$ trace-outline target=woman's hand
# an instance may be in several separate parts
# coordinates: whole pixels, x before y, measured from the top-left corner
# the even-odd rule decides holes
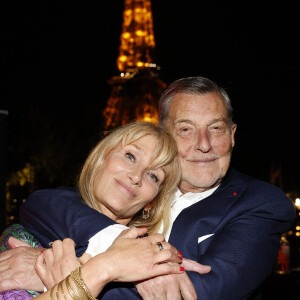
[[[146,233],[147,228],[132,228],[122,232],[109,248],[104,252],[92,258],[82,266],[82,275],[84,280],[88,285],[92,293],[95,295],[100,292],[102,287],[107,283],[111,281],[133,282],[150,278],[161,275],[170,274],[179,274],[184,272],[184,268],[180,264],[182,260],[177,250],[168,243],[164,241],[164,236],[160,234],[154,234],[143,238],[137,239],[137,237]],[[158,243],[162,244],[163,249],[159,248]]]
[[[80,263],[76,257],[75,250],[75,244],[73,240],[69,238],[67,238],[62,241],[58,240],[53,243],[52,248],[44,250],[38,257],[35,266],[36,271],[40,277],[47,289],[51,289],[54,285],[62,280],[80,265]]]

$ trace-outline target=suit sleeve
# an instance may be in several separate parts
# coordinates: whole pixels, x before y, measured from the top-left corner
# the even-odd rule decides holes
[[[193,272],[189,272],[190,278],[194,284],[198,297],[205,299],[247,299],[251,296],[255,296],[259,291],[259,287],[264,280],[272,273],[280,245],[280,241],[281,235],[289,230],[295,217],[295,210],[291,201],[283,193],[265,196],[257,194],[253,197],[263,197],[264,201],[257,202],[257,206],[246,209],[241,206],[241,210],[230,217],[226,216],[225,224],[210,237],[205,240],[198,245],[198,261],[203,264],[209,265],[213,268],[210,274],[200,275]]]
[[[44,190],[37,191],[30,195],[26,202],[20,207],[20,223],[41,242],[43,246],[48,248],[54,240],[60,239],[61,240],[68,237],[73,239],[76,244],[76,251],[77,255],[81,255],[86,249],[90,238],[98,232],[116,223],[107,217],[83,203],[81,198],[75,189],[63,188],[62,189]]]

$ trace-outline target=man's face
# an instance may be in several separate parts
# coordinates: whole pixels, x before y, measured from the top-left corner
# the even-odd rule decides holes
[[[183,193],[190,192],[201,192],[217,186],[225,175],[229,167],[233,147],[235,142],[234,137],[236,129],[236,124],[230,126],[227,117],[227,113],[225,105],[221,97],[215,93],[209,93],[204,95],[182,94],[178,94],[174,96],[170,110],[170,115],[167,123],[167,127],[174,137],[177,143],[182,170],[182,180],[180,184],[180,188]]]

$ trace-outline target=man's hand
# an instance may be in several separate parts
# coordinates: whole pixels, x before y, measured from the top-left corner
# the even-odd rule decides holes
[[[195,290],[193,284],[186,273],[180,274],[174,274],[156,277],[148,280],[137,283],[135,285],[139,293],[144,300],[181,300],[181,294],[184,300],[193,300],[197,299],[196,291]]]
[[[135,285],[139,293],[144,300],[153,300],[157,299],[162,300],[181,300],[181,296],[186,300],[193,300],[197,299],[197,295],[193,284],[186,273],[181,274],[176,274],[161,276],[137,283]],[[199,264],[198,262],[188,259],[183,258],[182,265],[186,271],[192,271],[197,272],[200,274],[205,274],[211,272],[211,267],[206,265]]]
[[[24,242],[14,238],[10,236],[8,243],[12,249],[4,252],[0,254],[0,292],[9,290],[14,289],[26,289],[38,291],[44,291],[44,286],[42,282],[37,274],[35,270],[35,263],[38,256],[41,252],[42,248],[35,248]]]

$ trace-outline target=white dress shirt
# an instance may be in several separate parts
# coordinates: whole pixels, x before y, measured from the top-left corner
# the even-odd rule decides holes
[[[210,189],[206,191],[197,193],[193,193],[189,192],[184,194],[178,189],[174,197],[174,199],[171,207],[170,220],[170,226],[165,235],[165,240],[168,241],[172,227],[173,223],[182,210],[200,201],[209,196],[216,190],[218,186],[217,187]],[[158,232],[162,233],[163,229],[163,224]]]

